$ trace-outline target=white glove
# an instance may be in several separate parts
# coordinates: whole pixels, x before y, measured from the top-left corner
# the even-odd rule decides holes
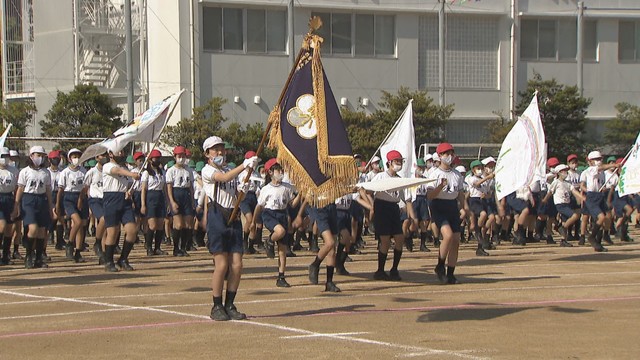
[[[254,156],[250,158],[243,161],[243,165],[245,169],[248,168],[255,169],[260,161],[260,159],[256,156]]]
[[[250,183],[248,182],[246,183],[241,183],[238,189],[241,192],[246,193],[244,194],[248,193],[250,185]]]

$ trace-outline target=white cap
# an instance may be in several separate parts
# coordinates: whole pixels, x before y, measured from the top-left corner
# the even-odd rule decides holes
[[[371,160],[370,163],[380,162],[379,161],[381,160],[378,156],[374,156]]]
[[[35,153],[46,154],[46,153],[43,147],[41,146],[32,146],[29,153],[30,155]]]
[[[492,157],[491,156],[486,158],[481,161],[484,166],[485,164],[485,166],[490,163],[492,162],[494,163],[497,161]]]
[[[433,162],[438,161],[439,163],[440,159],[440,158],[438,154],[436,153],[435,152],[432,156],[432,160],[435,161]]]
[[[567,165],[563,164],[558,164],[553,170],[554,173],[557,173],[561,171],[569,169],[569,167]]]
[[[592,159],[602,158],[602,156],[600,152],[598,151],[593,151],[589,153],[587,158],[589,159],[587,160],[594,160]]]
[[[455,170],[462,174],[466,173],[466,168],[464,166],[460,165],[456,167],[455,166]]]
[[[15,157],[19,156],[19,155],[18,151],[14,150],[10,150],[9,153],[10,157]]]
[[[427,154],[424,156],[424,160],[425,162],[433,159],[433,156],[431,154]]]
[[[216,136],[211,136],[206,139],[203,144],[203,150],[206,151],[216,145],[220,144],[224,144],[224,142],[220,137]]]
[[[7,155],[11,154],[10,153],[9,149],[6,147],[2,147],[0,150],[0,156]]]
[[[81,154],[82,154],[82,151],[76,148],[72,148],[74,149],[69,150],[67,156],[70,158],[72,154],[76,153]]]

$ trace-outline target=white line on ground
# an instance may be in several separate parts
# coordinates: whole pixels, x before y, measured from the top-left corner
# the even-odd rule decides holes
[[[298,339],[305,338],[322,337],[343,336],[349,336],[358,335],[369,334],[369,332],[345,332],[343,333],[319,333],[311,335],[304,335],[284,336],[279,338],[284,339]]]

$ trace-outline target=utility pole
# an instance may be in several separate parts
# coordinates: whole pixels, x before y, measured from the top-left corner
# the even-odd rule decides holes
[[[445,34],[446,29],[445,24],[445,12],[446,0],[439,0],[440,4],[439,17],[439,105],[443,107],[446,103],[445,96]]]
[[[127,116],[128,122],[132,122],[134,115],[134,97],[133,64],[132,41],[132,30],[131,7],[131,0],[125,0],[125,7],[124,11],[125,21],[125,53],[126,57],[127,85]]]
[[[583,69],[583,54],[584,38],[583,34],[584,30],[584,2],[579,0],[578,5],[577,30],[577,55],[576,53],[577,61],[577,86],[581,97],[583,94],[583,78],[584,74]]]
[[[295,66],[294,65],[296,53],[295,55],[295,46],[294,41],[295,43],[294,24],[294,0],[289,0],[287,9],[288,31],[288,50],[290,66],[291,67]]]

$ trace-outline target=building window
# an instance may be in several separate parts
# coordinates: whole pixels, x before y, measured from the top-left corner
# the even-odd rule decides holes
[[[626,62],[636,62],[640,61],[640,23],[631,21],[619,21],[619,32],[618,55],[619,61]]]
[[[390,57],[395,55],[395,16],[391,15],[357,14],[337,13],[325,13],[315,12],[311,15],[322,18],[323,26],[317,33],[324,39],[323,52],[327,54],[348,55],[362,57]]]
[[[224,52],[223,51],[254,53],[286,53],[287,30],[286,28],[287,20],[286,10],[275,10],[205,7],[203,8],[203,46],[204,50]]]
[[[577,53],[577,20],[573,19],[561,20],[548,20],[526,19],[521,22],[521,32],[520,51],[521,59],[528,60],[541,60],[554,61],[575,60]],[[585,21],[583,32],[583,58],[589,60],[597,60],[597,21]]]

